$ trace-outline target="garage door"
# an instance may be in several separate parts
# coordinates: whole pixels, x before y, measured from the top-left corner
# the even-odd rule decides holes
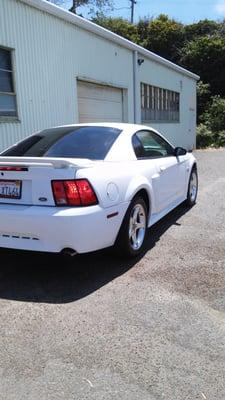
[[[117,122],[123,122],[123,94],[122,90],[114,87],[107,86],[78,81],[78,101],[79,121],[80,123],[91,122],[104,122],[108,121]]]

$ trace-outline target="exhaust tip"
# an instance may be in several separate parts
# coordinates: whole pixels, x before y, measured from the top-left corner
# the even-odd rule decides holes
[[[63,255],[69,257],[67,256],[71,257],[74,257],[77,253],[74,249],[68,248],[66,248],[62,250],[61,253]]]

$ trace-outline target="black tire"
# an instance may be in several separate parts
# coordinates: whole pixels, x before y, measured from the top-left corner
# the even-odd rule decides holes
[[[119,256],[131,257],[135,257],[142,253],[145,247],[145,242],[147,230],[148,214],[147,207],[145,202],[142,197],[136,196],[132,201],[127,211],[125,216],[116,241],[115,248]],[[143,231],[141,227],[138,230],[133,221],[133,232],[135,231],[134,235],[138,236],[140,240],[136,242],[139,242],[139,246],[138,244],[136,249],[132,238],[130,237],[131,233],[130,228],[131,230],[131,220],[134,216],[134,212],[139,209],[140,211],[140,222],[143,226]],[[138,213],[137,219],[139,215]]]
[[[198,191],[198,177],[197,168],[195,165],[192,169],[189,180],[187,195],[186,205],[189,207],[193,207],[196,202]],[[195,181],[196,185],[195,189],[193,189],[193,178]]]

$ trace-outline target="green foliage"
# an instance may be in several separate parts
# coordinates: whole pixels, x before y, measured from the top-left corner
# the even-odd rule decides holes
[[[204,82],[200,80],[199,82],[198,80],[197,87],[197,93],[199,97],[200,98],[208,97],[206,98],[208,98],[211,92],[210,91],[210,85],[207,83],[202,83]]]
[[[214,142],[214,137],[211,130],[205,125],[204,124],[200,124],[197,128],[197,132],[196,141],[197,148],[205,148],[211,146],[213,146]]]
[[[209,105],[205,112],[203,113],[201,117],[201,121],[207,126],[215,133],[225,130],[225,99],[220,97],[221,96],[214,96],[213,98],[212,96],[212,101]]]
[[[145,18],[146,19],[141,19],[137,24],[137,28],[139,40],[139,44],[140,42],[142,46],[145,47],[145,43],[146,39],[148,36],[149,19]]]
[[[96,16],[98,17],[92,19],[92,21],[113,32],[118,34],[119,35],[124,37],[127,39],[137,43],[140,44],[140,41],[138,33],[137,25],[132,24],[127,21],[127,20],[120,18],[110,18],[112,17],[107,18],[103,16]]]
[[[225,36],[225,18],[220,24],[219,34],[222,36]]]
[[[213,37],[204,36],[191,41],[186,43],[182,50],[182,55],[180,59],[181,64],[187,68],[200,75],[203,82],[210,84],[212,94],[214,95],[218,94],[225,97],[225,81],[224,76],[225,54],[225,37],[221,37],[217,36]]]
[[[202,114],[201,119],[202,123],[197,127],[197,147],[203,148],[211,146],[216,147],[225,146],[225,99],[221,98],[218,96],[213,96],[211,102],[205,112]]]
[[[184,29],[182,24],[174,20],[163,14],[162,13],[159,17],[153,20],[149,20],[148,25],[141,20],[138,24],[138,31],[142,33],[141,42],[144,47],[153,52],[154,52],[163,57],[173,61],[179,61],[179,52],[184,43]],[[145,35],[144,37],[143,32]]]
[[[217,146],[221,147],[225,147],[225,130],[221,131],[218,134],[217,133],[215,138],[216,148]]]
[[[206,19],[205,20],[201,20],[196,23],[186,25],[184,28],[185,40],[187,41],[191,41],[196,38],[205,36],[210,37],[214,36],[219,34],[221,29],[221,24],[215,21]]]
[[[217,147],[225,147],[225,130],[221,131],[217,133],[213,133],[211,129],[207,126],[203,124],[200,124],[197,128],[197,135],[196,140],[197,148]]]
[[[197,105],[198,111],[197,109],[198,123],[200,119],[200,116],[204,113],[208,106],[210,101],[211,92],[210,90],[210,86],[208,83],[204,83],[200,80],[197,84]]]

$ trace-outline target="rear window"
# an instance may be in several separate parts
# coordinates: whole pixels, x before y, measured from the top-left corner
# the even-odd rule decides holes
[[[68,127],[48,129],[31,136],[2,153],[1,156],[12,156],[43,157],[51,157],[74,158],[86,158],[94,160],[102,160],[105,158],[111,147],[121,132],[119,129],[108,127],[86,126],[88,127]]]

